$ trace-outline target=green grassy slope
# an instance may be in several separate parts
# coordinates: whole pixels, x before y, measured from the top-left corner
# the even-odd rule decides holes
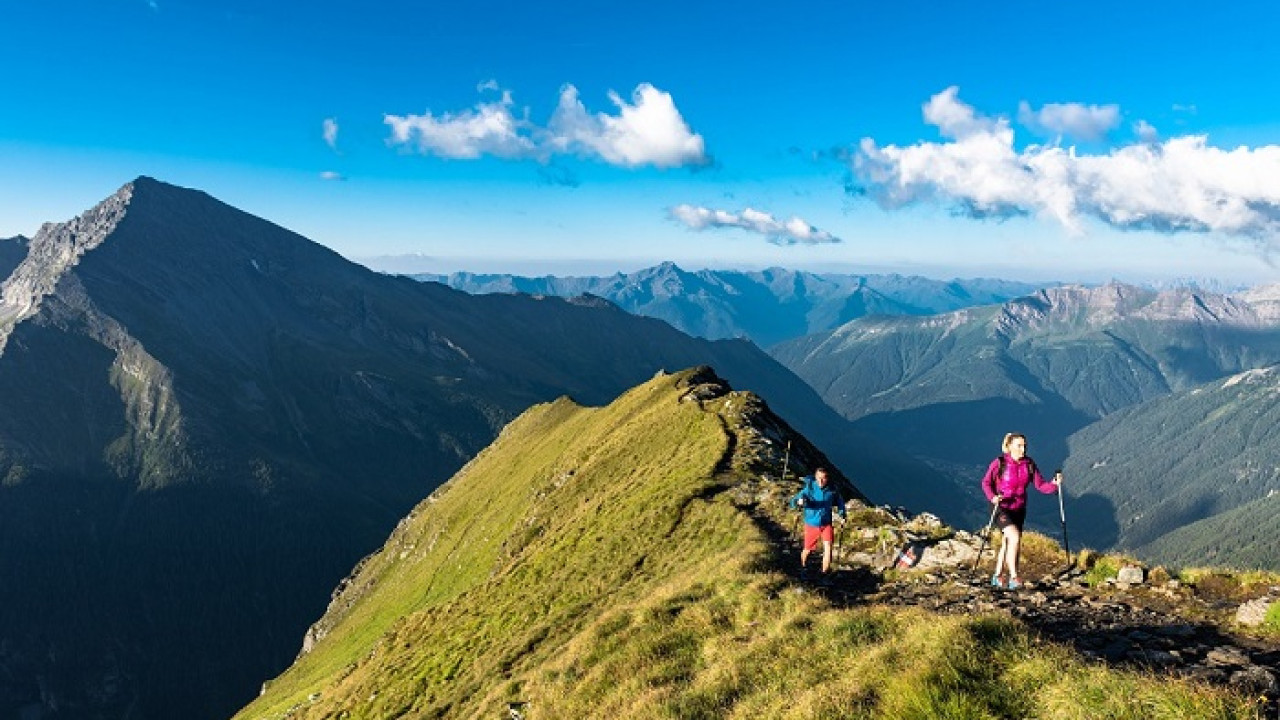
[[[845,717],[1250,717],[1247,703],[1201,687],[1088,668],[1060,648],[1037,646],[1015,621],[990,617],[936,617],[920,611],[833,608],[819,594],[797,591],[781,573],[757,511],[785,523],[780,501],[795,489],[794,481],[779,481],[781,428],[753,395],[705,391],[708,375],[690,371],[657,377],[603,408],[588,409],[564,400],[535,407],[511,424],[495,442],[403,521],[381,551],[367,559],[338,591],[328,612],[309,635],[309,649],[238,718],[490,718],[502,716],[510,702],[526,702],[530,719],[599,717],[672,718]]]

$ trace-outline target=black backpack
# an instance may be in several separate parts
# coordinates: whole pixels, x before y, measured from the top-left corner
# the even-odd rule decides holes
[[[1003,476],[1005,469],[1005,455],[1003,452],[997,459],[997,474],[995,480],[997,483]],[[1032,479],[1039,470],[1034,460],[1029,456],[1024,456],[1028,462],[1029,466],[1029,472],[1028,477]]]

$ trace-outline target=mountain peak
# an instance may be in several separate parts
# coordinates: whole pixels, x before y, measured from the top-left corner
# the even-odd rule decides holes
[[[52,292],[66,272],[77,264],[85,254],[98,246],[114,231],[126,214],[136,183],[128,183],[94,207],[66,223],[45,223],[28,244],[27,256],[13,271],[0,287],[0,355],[14,326],[37,311],[43,299]]]
[[[1158,291],[1114,281],[1101,286],[1068,285],[1044,289],[1032,295],[1006,302],[996,320],[997,332],[1009,336],[1066,325],[1093,328],[1103,327],[1128,320],[1203,323],[1242,327],[1257,327],[1270,323],[1268,319],[1247,301],[1216,293],[1183,287]]]

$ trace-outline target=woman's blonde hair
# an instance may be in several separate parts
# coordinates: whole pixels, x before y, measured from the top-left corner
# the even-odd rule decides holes
[[[1008,453],[1011,442],[1015,439],[1020,439],[1026,442],[1026,436],[1021,433],[1006,433],[1002,442],[1001,448],[1003,453]]]

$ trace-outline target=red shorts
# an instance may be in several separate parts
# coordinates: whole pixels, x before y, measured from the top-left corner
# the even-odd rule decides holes
[[[832,525],[826,525],[817,527],[805,524],[804,547],[805,550],[812,550],[816,548],[820,539],[829,543],[834,543],[834,533]]]

